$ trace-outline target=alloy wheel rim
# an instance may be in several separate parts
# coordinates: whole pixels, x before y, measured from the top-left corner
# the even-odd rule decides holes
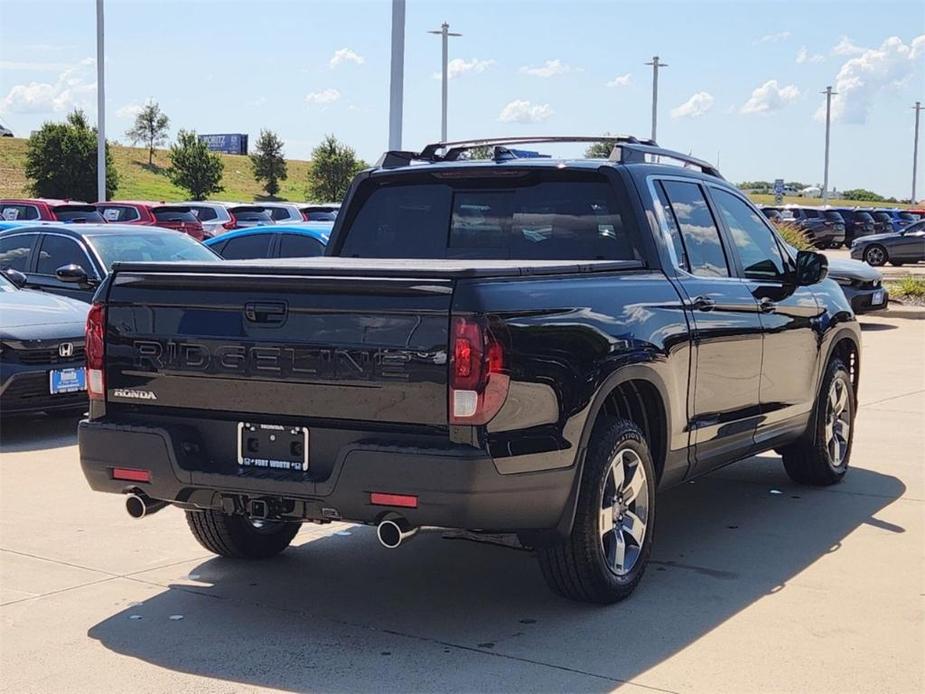
[[[609,570],[620,577],[631,572],[639,560],[644,542],[649,516],[649,495],[645,468],[638,454],[630,448],[624,448],[617,451],[611,462],[603,488],[599,510],[599,529],[601,549]]]
[[[872,264],[880,264],[883,260],[883,252],[879,248],[873,247],[875,248],[870,248],[867,252],[868,261]]]
[[[825,423],[825,442],[830,461],[833,467],[839,467],[844,463],[846,458],[851,425],[849,402],[848,386],[842,379],[835,379],[830,388],[827,400]]]

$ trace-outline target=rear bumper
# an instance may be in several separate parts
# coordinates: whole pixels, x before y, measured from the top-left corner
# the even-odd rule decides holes
[[[457,448],[451,450],[352,444],[341,449],[330,475],[324,481],[312,481],[309,474],[247,469],[234,474],[216,474],[185,469],[178,464],[175,445],[167,429],[84,421],[79,426],[80,463],[90,487],[97,491],[120,494],[139,490],[151,498],[169,501],[187,509],[219,509],[229,512],[246,513],[252,500],[264,500],[273,511],[272,517],[305,520],[339,519],[372,523],[391,513],[399,513],[413,525],[503,531],[539,530],[555,528],[566,507],[577,467],[519,474],[500,475],[488,454],[475,448],[464,454]],[[369,503],[371,491],[418,496],[418,508],[397,508]],[[150,471],[150,483],[140,483],[112,479],[115,467],[141,468]]]

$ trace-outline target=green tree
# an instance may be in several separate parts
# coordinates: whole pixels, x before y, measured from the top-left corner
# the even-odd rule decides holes
[[[322,143],[312,151],[312,161],[307,190],[307,196],[309,200],[338,202],[342,200],[354,176],[369,165],[357,158],[354,150],[348,146],[340,143],[333,135],[326,135]]]
[[[173,184],[188,191],[194,200],[203,200],[209,195],[224,190],[221,182],[224,166],[220,157],[209,150],[205,142],[200,141],[195,131],[179,130],[175,144],[171,146],[169,154],[171,166],[167,171],[168,177]]]
[[[255,153],[250,155],[251,162],[255,179],[259,182],[264,182],[264,189],[267,194],[272,197],[280,190],[279,181],[288,179],[287,164],[283,156],[283,143],[274,132],[267,130],[262,130],[257,141]]]
[[[42,197],[94,201],[98,198],[97,181],[97,130],[90,127],[83,111],[77,109],[68,115],[65,123],[44,123],[40,129],[32,134],[27,141],[26,158],[24,173],[30,181],[29,188],[31,195]],[[105,152],[106,166],[106,198],[110,198],[118,187],[119,180],[107,143]]]
[[[141,141],[148,148],[149,157],[148,165],[152,166],[155,147],[166,143],[168,134],[169,118],[161,111],[158,103],[152,100],[147,103],[136,117],[133,127],[127,131],[126,135],[134,145]]]
[[[844,199],[862,201],[884,201],[884,197],[872,191],[865,189],[852,189],[850,190],[843,191],[842,196]]]
[[[585,157],[590,158],[594,158],[609,159],[614,145],[613,141],[601,140],[603,141],[595,142],[588,146],[585,151]],[[604,133],[605,136],[610,134],[608,133]]]

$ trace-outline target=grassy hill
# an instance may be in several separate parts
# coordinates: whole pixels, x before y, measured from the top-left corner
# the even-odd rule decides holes
[[[113,158],[120,177],[120,184],[115,199],[160,200],[186,200],[186,194],[171,184],[163,170],[169,163],[166,150],[157,150],[153,167],[147,165],[147,151],[140,148],[112,146]],[[0,197],[28,197],[26,189],[27,182],[23,173],[27,140],[16,138],[0,138]],[[224,191],[211,199],[249,201],[262,198],[260,186],[253,178],[249,159],[245,156],[220,154],[225,166],[223,178]],[[288,180],[282,182],[278,200],[304,201],[310,161],[288,160]],[[869,203],[831,198],[830,204],[834,206],[873,206],[908,207],[889,203]],[[784,204],[822,205],[821,198],[784,197]],[[754,194],[751,198],[758,204],[774,204],[774,196]]]
[[[171,184],[165,173],[165,167],[169,166],[166,149],[157,151],[151,168],[147,163],[147,149],[112,145],[111,150],[115,166],[120,176],[120,183],[115,195],[116,199],[130,199],[159,201],[184,200],[188,195]],[[26,179],[23,173],[27,140],[18,138],[0,138],[0,197],[28,197]],[[261,198],[262,190],[253,177],[249,158],[245,156],[219,154],[225,165],[223,179],[224,191],[211,197],[215,199],[249,201]],[[288,179],[281,182],[281,189],[277,199],[304,201],[310,161],[288,160]]]

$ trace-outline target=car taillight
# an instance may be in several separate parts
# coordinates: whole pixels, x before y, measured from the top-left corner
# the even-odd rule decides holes
[[[104,356],[105,336],[105,307],[101,304],[93,304],[90,309],[87,318],[85,340],[85,350],[87,374],[88,397],[93,400],[105,400]]]
[[[227,230],[232,230],[236,228],[237,224],[237,219],[233,214],[229,213],[229,220],[223,223],[222,226]]]
[[[449,376],[449,420],[451,424],[485,425],[499,412],[507,396],[509,387],[509,377],[505,372],[503,345],[492,335],[485,320],[473,317],[453,317],[451,323],[451,330]]]

